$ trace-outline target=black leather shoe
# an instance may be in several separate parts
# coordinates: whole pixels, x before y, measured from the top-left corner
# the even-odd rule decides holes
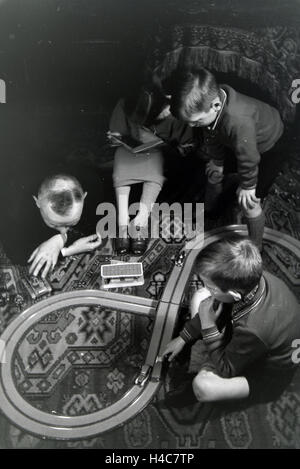
[[[142,236],[147,236],[148,232],[146,233],[146,229],[141,229],[141,228],[137,226],[136,229],[136,233],[134,238],[131,238],[131,250],[132,254],[139,256],[143,254],[146,250],[148,245],[148,238]]]
[[[115,251],[116,251],[118,255],[124,255],[128,253],[130,248],[130,239],[128,238],[116,238],[115,241]]]
[[[119,237],[115,239],[115,249],[118,255],[124,255],[128,253],[130,249],[130,239],[128,235],[127,226],[120,226],[119,229]]]

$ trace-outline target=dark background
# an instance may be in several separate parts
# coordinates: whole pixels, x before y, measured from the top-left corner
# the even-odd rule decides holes
[[[7,82],[7,104],[0,104],[0,193],[2,220],[3,225],[6,216],[18,215],[22,193],[20,188],[40,183],[43,174],[57,163],[67,158],[72,165],[72,159],[104,163],[102,197],[111,198],[111,153],[104,145],[110,112],[119,97],[135,88],[140,80],[146,59],[158,35],[158,31],[176,23],[181,24],[196,20],[200,24],[232,26],[248,30],[255,27],[278,25],[300,28],[300,2],[295,0],[213,0],[39,0],[0,0],[0,77]]]

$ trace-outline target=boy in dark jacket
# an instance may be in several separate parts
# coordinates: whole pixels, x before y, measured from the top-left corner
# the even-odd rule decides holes
[[[170,342],[162,354],[171,360],[180,352],[186,343],[192,343],[198,339],[202,339],[207,357],[199,366],[199,373],[193,378],[192,386],[196,398],[201,402],[244,398],[250,396],[256,400],[269,387],[269,397],[274,398],[274,392],[277,396],[292,378],[295,370],[296,361],[293,354],[296,339],[300,339],[300,309],[296,298],[282,281],[262,269],[262,260],[258,249],[251,241],[238,235],[232,235],[206,247],[199,255],[196,262],[196,271],[211,296],[194,306],[196,314],[185,326],[180,335]]]
[[[222,190],[222,184],[226,147],[232,150],[236,159],[239,179],[239,186],[237,191],[238,201],[246,218],[250,238],[261,248],[265,220],[260,201],[267,193],[281,166],[284,154],[278,149],[273,148],[283,134],[283,124],[277,110],[271,106],[265,103],[237,92],[229,86],[218,84],[214,76],[208,70],[200,68],[186,71],[178,76],[177,85],[172,96],[171,111],[175,117],[187,122],[191,127],[201,127],[203,143],[200,150],[207,162],[206,171],[208,179],[207,184],[205,206],[208,211],[214,208],[214,203]],[[267,171],[263,171],[262,161],[266,166]]]

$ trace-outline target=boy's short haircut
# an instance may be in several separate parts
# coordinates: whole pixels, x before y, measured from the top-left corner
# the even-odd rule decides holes
[[[249,239],[237,234],[232,234],[225,238],[209,245],[200,252],[196,260],[196,273],[210,279],[219,288],[224,292],[231,290],[236,291],[244,295],[250,292],[259,282],[262,275],[263,266],[262,265],[262,259],[258,248]]]
[[[50,205],[52,210],[57,214],[63,216],[67,216],[70,212],[72,208],[74,203],[83,201],[84,196],[84,192],[81,185],[78,180],[74,177],[69,175],[61,174],[57,174],[52,176],[47,177],[42,183],[38,191],[38,195],[46,198]],[[58,182],[62,182],[62,188],[58,190],[56,186]]]
[[[176,84],[174,88],[171,103],[171,112],[176,118],[180,119],[189,120],[194,114],[202,112],[209,112],[213,100],[219,96],[220,96],[220,88],[213,74],[206,69],[202,68],[190,68],[190,69],[179,71],[176,80]]]

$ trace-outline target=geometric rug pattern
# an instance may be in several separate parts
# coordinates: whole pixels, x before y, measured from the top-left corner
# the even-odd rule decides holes
[[[26,332],[16,348],[12,363],[15,382],[19,393],[30,403],[36,407],[47,412],[54,411],[61,415],[79,415],[95,412],[119,399],[128,387],[127,383],[131,383],[138,370],[138,365],[142,365],[142,352],[139,360],[133,360],[128,351],[132,346],[134,335],[132,315],[124,312],[102,307],[86,305],[64,309],[51,313],[37,323]],[[147,342],[141,345],[141,351],[146,348]],[[98,389],[103,389],[100,396]]]
[[[18,391],[24,399],[37,409],[60,415],[75,416],[92,413],[112,404],[124,395],[139,372],[145,358],[152,330],[152,319],[105,307],[84,305],[60,309],[45,316],[26,331],[18,342],[13,357],[13,375]],[[153,400],[143,411],[120,427],[88,439],[63,441],[39,438],[18,428],[1,415],[1,447],[34,448],[165,448],[184,449],[207,448],[258,448],[267,447],[294,448],[300,446],[300,372],[297,372],[293,382],[277,401],[239,410],[230,406],[205,404],[197,404],[181,409],[167,408],[163,399],[169,385],[168,375]],[[157,239],[145,256],[157,260],[149,264],[143,294],[149,298],[160,297],[171,264],[170,259],[180,246],[175,243],[162,243]],[[23,268],[8,265],[9,261],[3,257],[1,282],[6,284],[8,295],[2,298],[1,309],[2,324],[6,324],[27,305],[33,302],[20,287],[20,272],[24,273]],[[264,259],[268,269],[281,276],[300,299],[298,271],[293,261],[292,253],[282,245],[265,242]],[[86,286],[95,273],[95,264],[100,267],[104,254],[95,253],[87,256],[78,256],[69,263],[70,275],[66,275],[69,267],[63,266],[65,274],[57,283],[58,290],[76,285],[80,282]],[[197,289],[197,278],[192,276],[187,291]],[[80,263],[86,264],[86,276],[78,277]],[[157,250],[164,253],[162,257],[157,256]],[[186,302],[190,294],[186,293]]]
[[[69,416],[90,414],[119,400],[139,373],[146,356],[153,325],[153,319],[130,314],[122,310],[81,306],[67,308],[51,313],[25,332],[16,346],[13,358],[13,373],[15,382],[22,397],[37,408]],[[225,448],[300,448],[300,371],[298,370],[292,383],[276,401],[240,409],[230,405],[218,404],[197,404],[181,409],[167,408],[163,399],[169,385],[169,376],[172,371],[172,365],[156,396],[144,410],[120,427],[90,438],[75,440],[54,440],[42,438],[18,428],[17,422],[11,422],[4,416],[0,414],[0,447],[5,448],[83,448],[131,449],[149,448],[164,449]],[[277,179],[264,203],[267,226],[300,240],[300,185],[299,156],[295,150],[289,163]],[[58,293],[80,289],[98,288],[101,264],[109,262],[113,255],[111,247],[108,243],[100,252],[67,258],[60,263],[50,279],[54,292]],[[157,239],[142,258],[145,274],[145,285],[138,287],[129,287],[122,292],[159,300],[168,276],[173,267],[172,259],[180,249],[181,240],[162,241]],[[28,274],[26,268],[12,265],[0,248],[0,334],[4,331],[9,323],[28,307],[37,301],[31,299],[23,285],[22,278]],[[267,269],[284,280],[300,300],[300,259],[296,257],[292,249],[268,241],[264,243],[263,258]],[[192,274],[185,296],[182,315],[186,315],[186,309],[190,296],[199,286],[199,279]],[[188,358],[183,366],[188,366]]]

